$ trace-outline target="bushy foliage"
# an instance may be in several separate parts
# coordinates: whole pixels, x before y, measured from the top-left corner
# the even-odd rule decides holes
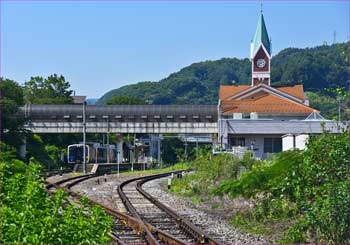
[[[338,104],[336,100],[336,99],[328,95],[323,95],[319,93],[313,92],[307,92],[306,95],[309,99],[311,107],[320,110],[322,116],[326,118],[333,119],[337,119],[338,113],[338,108],[337,110]]]
[[[236,178],[240,164],[240,160],[230,154],[224,154],[216,155],[212,156],[211,154],[203,154],[191,162],[192,168],[197,171],[189,175],[185,175],[182,179],[175,179],[171,190],[172,191],[181,195],[186,196],[195,196],[195,198],[199,199],[202,197],[209,197],[213,195],[213,191],[221,181],[229,179]]]
[[[309,242],[350,243],[350,192],[350,135],[346,132],[339,134],[331,134],[326,132],[321,135],[312,137],[307,145],[307,149],[303,152],[293,151],[281,153],[270,163],[255,165],[252,170],[245,173],[240,179],[223,182],[216,191],[220,193],[228,193],[234,197],[241,195],[247,197],[259,197],[260,202],[253,211],[245,214],[237,214],[233,220],[236,225],[245,225],[249,223],[255,224],[265,222],[270,223],[277,218],[281,219],[286,218],[294,220],[292,225],[286,232],[286,237],[280,242],[291,243]],[[284,202],[286,209],[279,209]]]
[[[190,142],[186,142],[177,137],[173,137],[175,136],[170,134],[169,135],[165,135],[161,142],[161,147],[162,161],[166,164],[172,165],[178,162],[182,162],[193,161],[196,157],[200,155],[207,154],[211,149],[211,144],[198,144],[198,148],[196,143]]]
[[[49,156],[47,151],[45,149],[46,141],[45,143],[41,135],[35,134],[31,134],[27,136],[27,152],[26,154],[27,160],[33,158],[39,161],[45,169],[49,170],[53,169],[53,163]]]
[[[80,207],[76,207],[68,203],[66,192],[59,190],[51,198],[44,189],[44,185],[39,175],[41,170],[40,165],[34,162],[28,165],[16,159],[12,159],[0,164],[2,184],[1,197],[2,204],[1,207],[1,243],[30,244],[79,244],[106,243],[110,240],[106,233],[111,229],[112,222],[109,216],[107,216],[101,208],[96,206],[88,208],[86,200],[80,203]]]
[[[272,161],[256,161],[251,170],[244,173],[242,175],[239,179],[235,180],[231,180],[223,181],[220,185],[215,191],[218,194],[228,193],[232,197],[236,197],[240,195],[248,198],[253,196],[258,193],[263,192],[275,192],[274,188],[275,184],[279,182],[289,175],[294,166],[301,164],[302,160],[302,153],[299,151],[287,151],[289,152],[284,152],[277,155],[275,157]]]
[[[2,122],[3,132],[0,132],[3,140],[9,145],[16,146],[20,145],[22,142],[22,138],[25,132],[24,133],[23,127],[24,119],[17,117],[16,114],[19,110],[19,107],[24,104],[23,95],[23,91],[20,85],[12,80],[0,78],[0,88],[2,91],[3,97],[0,102],[2,111]]]
[[[52,169],[58,169],[60,164],[60,157],[61,151],[57,146],[53,145],[46,145],[44,149],[52,163]]]
[[[309,99],[311,107],[320,110],[320,111],[322,115],[323,116],[328,119],[338,120],[338,110],[339,102],[336,94],[334,93],[330,95],[313,92],[307,92],[306,95]],[[341,120],[345,120],[350,119],[350,110],[349,106],[346,105],[346,99],[343,99],[340,104],[341,108]],[[346,95],[350,97],[350,94]]]
[[[182,151],[181,151],[184,146],[184,143],[178,138],[164,138],[161,143],[161,147],[162,159],[165,164],[174,164],[178,161],[181,156]]]
[[[73,102],[71,96],[73,93],[73,91],[68,89],[71,87],[69,82],[65,80],[64,76],[55,74],[53,74],[45,78],[38,76],[29,78],[31,79],[25,82],[24,87],[24,91],[25,99],[27,103],[38,104],[69,104]]]
[[[282,191],[286,192],[297,204],[302,216],[303,228],[307,230],[311,236],[308,238],[315,242],[342,243],[350,243],[350,195],[349,191],[350,185],[350,136],[346,131],[344,133],[337,135],[325,133],[311,140],[304,154],[304,160],[302,165],[296,169],[297,174],[284,181]],[[303,233],[302,229],[299,233]]]
[[[0,142],[0,162],[3,162],[11,160],[16,158],[17,154],[17,149],[15,147],[8,145],[3,142]]]

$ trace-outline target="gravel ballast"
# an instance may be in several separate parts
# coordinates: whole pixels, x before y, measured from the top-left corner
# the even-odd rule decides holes
[[[181,215],[190,220],[207,234],[224,244],[260,244],[269,242],[262,236],[249,234],[240,231],[231,226],[228,222],[228,219],[224,213],[214,212],[208,207],[203,207],[203,205],[193,203],[190,199],[177,196],[168,192],[164,188],[164,182],[166,178],[154,180],[148,182],[143,185],[144,190],[145,190],[160,201]],[[116,210],[123,212],[125,212],[125,209],[118,195],[117,188],[120,183],[132,177],[133,176],[124,176],[122,175],[118,178],[116,174],[106,176],[102,176],[90,179],[79,184],[73,187],[72,190],[86,195],[93,200]]]

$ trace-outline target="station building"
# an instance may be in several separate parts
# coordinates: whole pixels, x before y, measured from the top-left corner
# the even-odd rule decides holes
[[[269,38],[263,15],[261,12],[254,37],[251,43],[250,54],[252,76],[250,85],[221,85],[219,91],[218,116],[218,141],[220,148],[238,155],[244,154],[247,149],[252,150],[256,158],[265,158],[270,154],[293,148],[299,148],[303,149],[309,134],[315,133],[319,133],[325,130],[337,131],[336,126],[334,121],[326,120],[321,116],[319,111],[309,106],[309,102],[304,93],[303,85],[277,87],[271,86],[271,42]]]

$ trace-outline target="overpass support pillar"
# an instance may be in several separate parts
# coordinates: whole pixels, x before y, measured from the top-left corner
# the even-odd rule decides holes
[[[216,147],[219,143],[218,142],[218,134],[215,134],[215,133],[211,135],[212,142],[212,146]]]
[[[117,134],[116,146],[117,152],[117,163],[122,163],[123,161],[123,135],[121,134]]]
[[[26,138],[24,138],[20,147],[19,152],[20,157],[25,160],[26,156],[26,151],[27,143]]]

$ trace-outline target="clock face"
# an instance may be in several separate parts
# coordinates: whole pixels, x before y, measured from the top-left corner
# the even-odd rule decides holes
[[[267,62],[263,59],[258,59],[256,64],[257,64],[258,67],[261,68],[265,67],[266,63]]]

